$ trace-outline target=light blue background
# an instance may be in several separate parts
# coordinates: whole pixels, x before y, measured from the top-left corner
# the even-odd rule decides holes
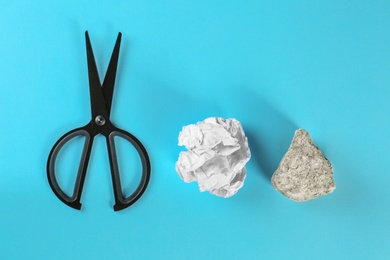
[[[42,1],[15,1],[2,2],[0,10],[0,109],[2,116],[0,131],[0,206],[0,259],[390,259],[390,115],[390,2],[377,0],[355,1],[205,1]],[[143,142],[151,157],[152,175],[149,187],[137,203],[122,212],[113,212],[112,207],[114,201],[104,138],[100,135],[95,142],[82,199],[83,207],[80,212],[67,207],[52,193],[46,178],[46,162],[49,151],[57,139],[67,131],[88,123],[90,116],[84,33],[88,28],[100,72],[104,73],[118,32],[124,33],[111,119],[118,127],[130,131]],[[234,117],[241,121],[248,136],[252,154],[244,187],[233,198],[223,199],[199,191],[196,183],[186,184],[177,176],[174,166],[181,148],[177,146],[177,137],[182,126],[200,121],[210,116]],[[332,163],[337,187],[334,193],[305,203],[297,203],[289,200],[273,189],[270,178],[288,147],[296,128],[305,128]]]

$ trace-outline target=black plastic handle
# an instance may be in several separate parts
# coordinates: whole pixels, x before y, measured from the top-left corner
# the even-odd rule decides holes
[[[150,161],[146,150],[142,144],[136,137],[129,133],[121,129],[117,129],[113,131],[106,137],[109,157],[112,179],[115,200],[114,211],[118,211],[124,209],[128,207],[137,201],[142,195],[146,189],[150,178],[150,174],[151,170]],[[122,187],[120,179],[119,170],[114,139],[117,136],[123,138],[131,143],[134,147],[138,153],[140,157],[142,165],[142,174],[140,182],[137,187],[135,191],[129,196],[125,198],[122,191]]]
[[[68,132],[59,139],[53,147],[49,155],[47,165],[47,175],[49,183],[53,191],[60,200],[67,205],[75,209],[81,210],[81,205],[80,200],[85,178],[93,142],[93,136],[87,131],[83,128],[79,128]],[[76,180],[74,187],[73,194],[69,196],[61,189],[57,181],[55,173],[55,163],[59,152],[64,145],[76,136],[85,136],[85,140],[77,175]]]
[[[82,205],[80,201],[93,142],[95,134],[89,129],[89,124],[87,126],[73,130],[67,133],[60,138],[53,147],[49,155],[47,166],[47,174],[49,183],[53,191],[61,201],[72,208],[80,210]],[[150,178],[151,167],[149,158],[145,148],[139,140],[131,134],[123,130],[114,127],[114,131],[110,131],[107,135],[105,133],[108,151],[115,202],[114,211],[118,211],[127,208],[138,200],[142,195],[146,189]],[[62,190],[57,181],[55,173],[55,163],[59,152],[64,145],[76,136],[84,136],[85,140],[74,188],[73,193],[70,197]],[[116,152],[115,143],[114,138],[117,136],[123,138],[131,143],[135,148],[140,157],[142,165],[142,174],[141,179],[135,191],[126,198],[123,195]]]

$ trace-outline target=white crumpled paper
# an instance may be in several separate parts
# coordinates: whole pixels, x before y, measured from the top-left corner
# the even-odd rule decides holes
[[[181,152],[176,165],[176,170],[181,178],[186,182],[190,182],[197,181],[201,192],[206,190],[215,195],[226,198],[234,195],[243,185],[246,175],[245,164],[250,160],[250,151],[248,146],[248,142],[240,122],[235,119],[227,119],[211,117],[203,121],[193,125],[184,126],[178,137],[179,141],[178,145],[187,147],[188,152]]]

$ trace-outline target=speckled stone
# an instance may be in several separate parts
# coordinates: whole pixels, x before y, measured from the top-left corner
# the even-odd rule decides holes
[[[287,152],[281,161],[277,169],[274,173],[271,180],[273,187],[292,200],[300,202],[309,200],[319,196],[328,194],[334,191],[335,185],[333,178],[333,170],[330,162],[314,144],[308,132],[303,129],[298,129],[295,134],[291,144]]]

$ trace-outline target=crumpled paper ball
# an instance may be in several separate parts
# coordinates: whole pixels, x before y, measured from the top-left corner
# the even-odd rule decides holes
[[[240,122],[235,119],[227,119],[211,117],[203,121],[193,125],[184,126],[178,137],[179,142],[178,145],[187,147],[188,152],[181,152],[176,165],[176,170],[181,178],[187,183],[197,181],[201,192],[208,191],[215,195],[226,198],[233,196],[243,185],[246,175],[245,164],[250,160],[250,151],[248,145],[248,141]]]

